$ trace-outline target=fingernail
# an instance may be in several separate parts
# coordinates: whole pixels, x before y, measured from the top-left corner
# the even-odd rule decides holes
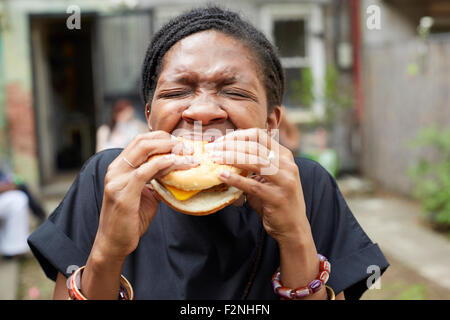
[[[229,178],[230,176],[230,172],[226,170],[225,170],[221,172],[220,175],[221,176],[225,178]]]

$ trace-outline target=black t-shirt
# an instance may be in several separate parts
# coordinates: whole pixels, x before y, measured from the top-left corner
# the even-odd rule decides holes
[[[248,204],[240,207],[228,206],[214,214],[201,217],[187,215],[177,212],[161,202],[155,217],[146,233],[142,236],[136,250],[127,257],[122,271],[133,287],[136,299],[239,299],[243,297],[250,299],[278,299],[271,289],[271,277],[279,265],[279,251],[277,243],[263,230],[260,218]],[[372,275],[374,264],[383,273],[389,264],[377,244],[373,243],[360,226],[345,202],[334,179],[317,163],[307,159],[295,158],[299,170],[306,206],[306,212],[311,228],[317,251],[327,257],[331,264],[331,272],[328,284],[337,293],[344,290],[346,299],[358,299],[367,288],[366,279]],[[44,223],[30,235],[28,242],[33,253],[49,278],[55,281],[58,271],[68,277],[77,267],[85,265],[96,235],[102,203],[105,175],[109,164],[118,156],[122,149],[109,149],[96,154],[87,161],[61,203]]]

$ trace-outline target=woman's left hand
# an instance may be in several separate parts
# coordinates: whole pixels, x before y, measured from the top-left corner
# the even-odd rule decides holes
[[[298,239],[303,234],[310,232],[309,224],[307,219],[304,198],[298,169],[291,151],[280,144],[268,134],[265,129],[251,128],[253,129],[237,130],[218,139],[213,143],[207,144],[205,148],[210,154],[214,161],[221,164],[228,164],[246,170],[252,174],[246,177],[228,172],[223,172],[220,177],[227,184],[243,190],[251,207],[259,214],[263,222],[263,226],[270,236],[279,242],[285,240]]]

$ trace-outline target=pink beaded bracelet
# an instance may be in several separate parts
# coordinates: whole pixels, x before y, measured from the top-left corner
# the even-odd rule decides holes
[[[295,289],[289,288],[282,285],[280,279],[280,272],[279,267],[272,277],[272,287],[275,293],[280,296],[287,299],[293,299],[304,298],[318,291],[321,287],[327,283],[331,270],[331,265],[329,261],[322,255],[318,253],[318,257],[320,262],[319,269],[319,273],[316,279],[310,282],[309,285]]]

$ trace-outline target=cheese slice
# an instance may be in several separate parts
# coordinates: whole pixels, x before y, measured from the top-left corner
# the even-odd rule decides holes
[[[186,200],[190,198],[201,191],[202,190],[198,190],[188,191],[182,190],[166,184],[163,184],[165,188],[171,192],[176,199],[181,201]]]

